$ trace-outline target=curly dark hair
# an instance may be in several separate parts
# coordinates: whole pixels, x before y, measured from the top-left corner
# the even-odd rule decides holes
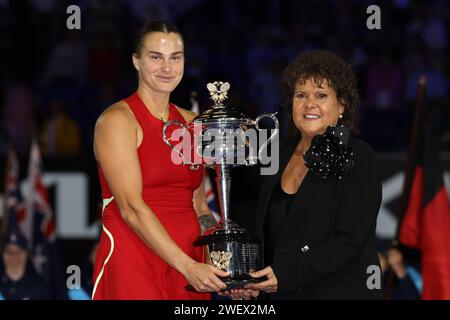
[[[306,51],[301,54],[291,63],[286,67],[283,78],[283,87],[284,105],[289,107],[289,111],[292,129],[295,128],[292,118],[292,111],[291,107],[296,85],[299,83],[304,83],[311,78],[317,85],[321,86],[324,81],[336,92],[337,98],[345,107],[341,123],[349,128],[354,135],[358,132],[357,123],[357,108],[359,101],[359,96],[357,86],[357,79],[350,64],[346,63],[342,58],[331,52],[322,50]]]

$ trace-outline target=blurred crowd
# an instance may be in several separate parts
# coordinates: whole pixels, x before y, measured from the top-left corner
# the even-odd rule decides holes
[[[63,273],[52,270],[52,274],[48,274],[51,279],[47,278],[45,274],[39,267],[48,261],[38,261],[37,256],[32,254],[27,240],[20,230],[16,229],[6,234],[1,243],[0,278],[0,300],[47,300],[51,299],[64,300],[90,300],[94,285],[92,280],[94,259],[97,249],[96,243],[91,247],[89,253],[81,266],[76,266],[77,271],[66,280]]]
[[[378,243],[378,253],[383,274],[385,297],[389,300],[420,300],[423,290],[423,283],[421,274],[420,259],[418,253],[400,244],[396,241],[384,241],[380,240]]]
[[[361,134],[377,150],[406,150],[418,78],[420,74],[428,75],[427,96],[430,103],[437,111],[437,127],[445,147],[450,147],[448,99],[447,93],[449,85],[448,35],[449,13],[447,1],[422,1],[399,0],[380,3],[381,13],[381,30],[369,30],[366,25],[368,1],[323,1],[251,0],[247,1],[153,0],[126,1],[122,0],[48,1],[29,1],[0,1],[0,28],[3,40],[0,46],[2,140],[12,139],[20,155],[28,152],[32,134],[37,135],[46,155],[71,157],[91,152],[93,127],[97,116],[111,103],[127,96],[136,89],[136,76],[131,64],[131,53],[136,30],[144,20],[161,17],[175,22],[184,35],[186,51],[186,68],[182,85],[176,91],[174,102],[186,108],[190,108],[189,96],[191,91],[198,91],[202,109],[209,108],[204,84],[217,79],[231,82],[230,102],[251,115],[283,109],[279,85],[283,67],[301,51],[316,48],[328,49],[343,55],[358,72],[361,97]],[[66,8],[71,4],[79,4],[81,11],[81,30],[68,30],[66,26]]]

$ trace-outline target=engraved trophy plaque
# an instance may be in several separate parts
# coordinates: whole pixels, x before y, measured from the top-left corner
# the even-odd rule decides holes
[[[249,166],[255,164],[261,153],[278,133],[279,124],[275,114],[266,113],[259,116],[254,120],[246,116],[232,107],[224,105],[230,85],[226,82],[213,82],[206,86],[214,103],[212,107],[185,124],[175,120],[166,122],[163,127],[163,139],[181,158],[186,159],[167,136],[168,126],[175,125],[181,128],[184,133],[188,130],[193,133],[194,141],[190,146],[194,155],[199,157],[196,162],[183,160],[183,164],[190,164],[191,170],[198,170],[203,165],[214,168],[216,172],[216,183],[221,216],[221,220],[217,226],[196,239],[193,246],[207,246],[211,263],[218,268],[231,274],[227,277],[222,279],[227,286],[225,290],[242,287],[249,283],[259,281],[248,274],[248,273],[261,269],[263,265],[261,240],[230,220],[230,202],[231,168],[243,165]],[[255,138],[257,133],[261,131],[259,121],[264,118],[270,118],[274,123],[274,129],[271,135],[259,148],[256,154],[254,144],[249,143],[251,132]]]

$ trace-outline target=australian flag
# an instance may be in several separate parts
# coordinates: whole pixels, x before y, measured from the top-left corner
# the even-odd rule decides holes
[[[53,212],[51,206],[48,192],[43,182],[42,173],[42,164],[40,150],[37,142],[33,142],[31,149],[28,173],[29,190],[27,196],[27,203],[26,218],[24,222],[29,237],[34,266],[40,275],[44,278],[48,285],[53,299],[67,299],[67,287],[64,280],[65,276],[63,268],[63,264],[58,242],[56,238],[55,222]]]

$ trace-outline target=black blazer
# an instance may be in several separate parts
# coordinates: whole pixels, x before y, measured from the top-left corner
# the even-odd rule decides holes
[[[379,260],[376,251],[376,240],[375,236],[376,220],[381,202],[381,185],[376,176],[376,154],[368,144],[359,139],[351,137],[349,143],[355,153],[355,166],[340,179],[334,177],[324,181],[312,171],[308,172],[293,200],[282,230],[278,230],[282,236],[275,249],[273,269],[278,281],[278,293],[271,298],[288,299],[313,299],[358,298],[363,299],[382,298],[383,294],[382,289],[368,290],[366,283],[368,277],[367,268],[371,265],[379,266]],[[264,176],[257,206],[256,218],[254,222],[254,232],[264,240],[263,229],[265,216],[273,190],[279,181],[296,145],[280,143],[280,165],[277,174],[270,176]]]

